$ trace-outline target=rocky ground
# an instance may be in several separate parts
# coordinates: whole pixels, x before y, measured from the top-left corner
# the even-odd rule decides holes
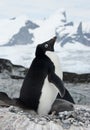
[[[86,105],[90,104],[90,83],[75,83],[77,84],[69,83],[64,83],[66,88],[69,90],[74,99],[77,104],[81,104]],[[19,97],[20,89],[22,85],[23,79],[18,79],[4,78],[6,79],[2,78],[0,80],[0,91],[5,92],[11,97]]]
[[[43,130],[41,129],[48,130],[61,130],[65,129],[76,130],[89,130],[90,128],[90,93],[90,74],[83,74],[79,75],[74,73],[70,73],[64,72],[64,81],[65,87],[69,90],[75,101],[78,106],[75,105],[75,110],[72,112],[65,112],[61,113],[57,116],[39,116],[35,113],[32,114],[32,112],[28,113],[27,111],[20,110],[19,108],[11,106],[12,107],[4,108],[0,107],[0,130]],[[9,61],[4,59],[0,59],[0,91],[5,92],[11,97],[19,97],[20,89],[22,85],[22,83],[26,73],[27,73],[27,69],[21,66],[14,65]]]
[[[14,65],[8,60],[2,59],[0,59],[0,91],[4,91],[5,92],[11,97],[18,97],[19,95],[20,89],[22,85],[23,80],[28,70],[28,69],[24,68],[26,67]],[[66,72],[64,72],[64,78],[63,76],[65,86],[70,92],[74,99],[76,103],[81,104],[85,104],[83,105],[88,104],[86,105],[90,104],[90,93],[89,95],[90,89],[90,74],[80,74],[80,75],[78,74]]]
[[[40,116],[36,114],[36,113],[32,111],[28,111],[22,110],[19,108],[11,106],[12,107],[4,108],[0,108],[0,130],[90,130],[90,106],[89,108],[85,106],[75,106],[75,109],[76,110],[67,112],[68,111],[60,112],[56,117],[55,115],[51,116],[53,115]]]

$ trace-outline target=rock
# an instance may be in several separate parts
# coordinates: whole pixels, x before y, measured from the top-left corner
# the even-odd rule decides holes
[[[79,74],[67,72],[64,72],[63,75],[63,80],[68,83],[90,83],[90,74],[89,73],[87,74]]]
[[[0,59],[0,72],[1,78],[7,78],[5,77],[10,78],[8,77],[15,79],[20,79],[18,78],[23,79],[24,79],[25,75],[27,71],[27,69],[25,67],[17,65],[12,64],[9,60],[5,59]]]
[[[29,69],[19,65],[16,65],[12,64],[9,60],[5,59],[0,59],[0,73],[4,74],[3,73],[5,72],[7,76],[9,76],[13,79],[24,79],[25,76],[28,70]],[[90,83],[90,74],[89,73],[87,74],[78,74],[70,72],[63,72],[63,78],[64,82],[69,83]]]
[[[90,107],[86,106],[77,105],[73,107],[75,107],[75,110],[70,112],[71,111],[60,112],[59,115],[55,116],[49,115],[44,116],[40,116],[36,114],[32,114],[32,112],[30,111],[25,111],[16,107],[0,108],[0,130],[7,130],[5,129],[14,130],[44,130],[42,129],[47,130],[74,130],[89,130],[90,128]],[[87,114],[85,113],[88,113],[88,117],[87,119]],[[62,116],[62,117],[60,116],[61,114]],[[84,123],[83,121],[84,118]]]

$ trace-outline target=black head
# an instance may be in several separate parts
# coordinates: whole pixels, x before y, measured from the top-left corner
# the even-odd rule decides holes
[[[36,56],[40,55],[45,54],[46,51],[54,51],[54,46],[56,39],[56,37],[54,37],[51,39],[50,40],[38,45],[36,49]]]

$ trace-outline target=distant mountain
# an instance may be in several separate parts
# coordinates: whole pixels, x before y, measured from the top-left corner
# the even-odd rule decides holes
[[[62,47],[68,43],[69,44],[74,44],[77,42],[84,45],[89,46],[90,46],[90,22],[89,24],[87,23],[81,22],[77,24],[74,23],[74,21],[69,21],[68,18],[67,14],[65,10],[58,10],[52,15],[48,18],[44,20],[38,21],[40,22],[35,21],[35,23],[29,20],[27,20],[28,18],[24,16],[25,17],[20,17],[16,18],[14,17],[8,20],[0,21],[0,44],[6,46],[20,45],[24,45],[33,43],[37,43],[38,44],[43,42],[46,41],[52,37],[56,35],[57,37],[57,41],[61,46]]]
[[[58,39],[57,40],[59,43],[60,41],[60,45],[63,47],[66,43],[73,43],[73,44],[77,42],[78,42],[84,45],[89,46],[90,46],[90,32],[88,32],[84,30],[83,29],[83,24],[81,21],[78,26],[74,26],[72,23],[68,23],[62,26],[57,28],[56,33]]]
[[[68,19],[68,15],[67,17],[66,11],[62,10],[64,11],[58,11],[47,19],[45,20],[44,21],[39,28],[35,30],[34,34],[35,40],[35,42],[40,43],[38,42],[42,42],[48,39],[49,39],[55,35],[57,36],[57,42],[63,47],[65,44],[70,43],[68,44],[73,44],[77,42],[78,42],[84,45],[89,46],[90,46],[90,24],[82,22],[81,22],[77,24],[74,23],[74,21],[69,21]]]
[[[25,24],[25,26],[21,27],[18,33],[14,34],[10,40],[8,40],[10,41],[3,46],[9,46],[18,45],[22,45],[29,44],[33,43],[33,33],[31,33],[29,29],[33,29],[32,30],[40,26],[38,26],[38,25],[29,20],[27,20]]]
[[[81,21],[77,29],[77,31],[76,40],[81,43],[85,45],[90,46],[90,32],[84,32],[83,30],[83,26]]]

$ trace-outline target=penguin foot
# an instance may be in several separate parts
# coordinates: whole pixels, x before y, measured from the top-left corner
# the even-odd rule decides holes
[[[49,115],[53,116],[56,115],[56,111],[54,111]]]

